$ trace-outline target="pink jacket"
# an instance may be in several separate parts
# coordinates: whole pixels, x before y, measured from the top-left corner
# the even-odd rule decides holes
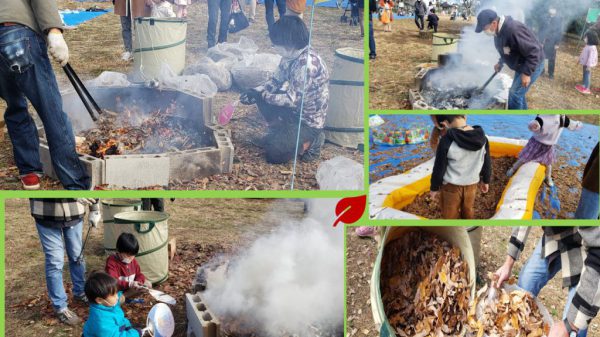
[[[598,54],[597,47],[593,45],[586,45],[583,50],[580,56],[579,63],[584,66],[592,68],[592,67],[596,67],[598,64]]]

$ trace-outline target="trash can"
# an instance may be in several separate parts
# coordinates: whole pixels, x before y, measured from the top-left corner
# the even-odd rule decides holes
[[[453,53],[457,51],[460,35],[455,34],[443,33],[434,33],[432,41],[432,51],[431,62],[438,62],[438,55],[443,54]]]

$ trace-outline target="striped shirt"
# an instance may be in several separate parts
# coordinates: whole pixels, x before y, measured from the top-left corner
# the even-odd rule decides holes
[[[600,306],[600,227],[543,227],[544,233],[542,240],[542,255],[546,258],[560,256],[563,288],[577,286],[576,293],[568,310],[567,319],[580,330],[586,328],[590,322],[598,313]],[[511,236],[508,247],[508,254],[516,260],[520,257],[531,227],[514,227]]]
[[[62,199],[30,199],[30,204],[31,214],[36,221],[37,222],[42,225],[52,227],[69,227],[75,225],[84,217],[86,210],[86,206],[81,203],[76,199],[72,198],[70,199],[64,198]],[[90,210],[98,210],[99,206],[98,203],[90,207]]]

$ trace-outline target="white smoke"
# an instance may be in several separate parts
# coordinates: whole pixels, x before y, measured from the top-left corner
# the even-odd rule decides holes
[[[282,219],[282,224],[273,232],[258,239],[231,259],[226,273],[207,274],[208,286],[203,296],[209,307],[220,317],[240,317],[251,318],[255,326],[268,336],[280,336],[285,333],[301,336],[311,336],[311,325],[326,330],[340,329],[343,325],[344,296],[343,291],[344,278],[343,273],[343,226],[332,227],[334,219],[333,212],[337,200],[329,199],[319,199],[311,202],[307,217],[300,221]]]

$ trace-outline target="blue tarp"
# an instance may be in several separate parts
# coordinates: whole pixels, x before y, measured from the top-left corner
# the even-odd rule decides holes
[[[61,13],[64,21],[67,26],[76,26],[82,23],[93,19],[107,13],[113,11],[111,10],[101,12],[89,12],[83,11],[76,13]]]
[[[393,15],[394,19],[414,19],[415,17],[414,15],[408,16],[402,16],[395,14]]]
[[[323,2],[317,4],[317,7],[324,7],[333,8],[337,8],[337,5],[335,0],[332,0]],[[343,0],[342,5],[341,3],[341,8],[346,8],[348,0]],[[314,1],[312,0],[307,0],[307,6],[312,6],[312,5]],[[265,0],[258,0],[258,3],[263,4]]]

